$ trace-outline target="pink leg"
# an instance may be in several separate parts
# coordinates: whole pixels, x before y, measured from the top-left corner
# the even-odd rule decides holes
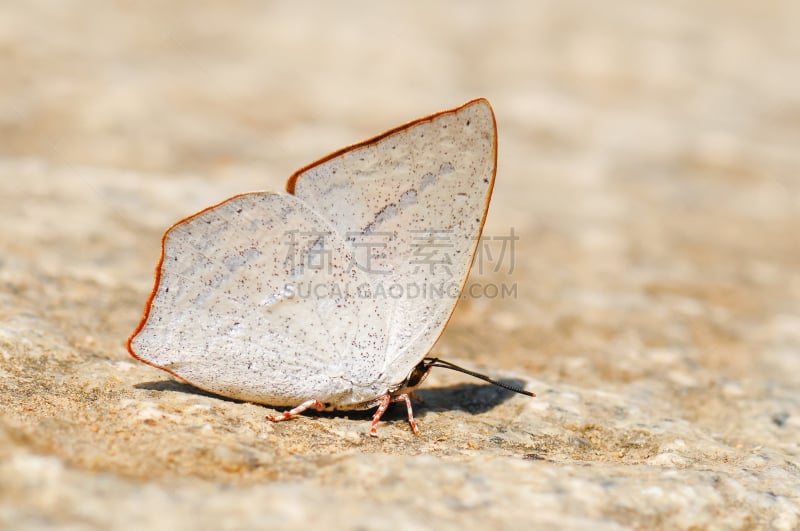
[[[316,399],[310,399],[289,411],[285,412],[278,416],[268,415],[267,419],[273,422],[283,421],[298,415],[308,409],[313,408],[319,410],[324,410],[325,406]]]
[[[411,402],[410,398],[408,394],[403,394],[393,397],[387,393],[381,399],[380,405],[373,416],[372,426],[370,432],[370,436],[377,437],[376,427],[391,402],[403,401],[406,403],[409,422],[415,435],[419,436],[420,434],[418,427],[414,419]]]
[[[394,398],[393,401],[405,401],[407,407],[408,419],[413,431],[416,436],[421,436],[416,422],[415,421],[413,414],[410,394],[401,394]]]
[[[382,397],[380,404],[374,415],[370,432],[370,436],[377,437],[376,427],[379,422],[381,417],[385,412],[391,402],[391,397],[388,393]]]
[[[425,403],[425,401],[422,397],[417,394],[416,395],[416,390],[413,390],[408,393],[409,398],[420,403]]]

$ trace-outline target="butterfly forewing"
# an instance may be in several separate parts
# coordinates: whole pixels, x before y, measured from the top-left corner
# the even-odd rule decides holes
[[[389,384],[398,383],[425,356],[437,339],[452,312],[467,276],[483,224],[494,180],[496,163],[496,128],[493,114],[487,100],[476,100],[457,109],[423,119],[351,148],[298,172],[289,182],[289,189],[329,222],[344,239],[356,246],[355,254],[369,280],[375,305],[386,320],[387,338],[383,372]]]

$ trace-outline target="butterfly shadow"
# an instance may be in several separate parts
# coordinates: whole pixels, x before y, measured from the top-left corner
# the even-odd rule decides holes
[[[463,383],[445,387],[423,388],[415,392],[423,402],[420,411],[430,410],[435,411],[445,411],[460,410],[475,415],[485,413],[514,397],[517,393],[491,384]],[[525,384],[524,380],[507,378],[497,380],[501,383],[512,387],[523,388]]]
[[[244,401],[223,396],[196,387],[190,384],[181,382],[174,380],[160,380],[140,383],[133,386],[136,388],[146,390],[164,392],[177,392],[213,398],[233,403],[246,403]]]
[[[424,418],[426,411],[447,411],[460,410],[475,415],[485,413],[512,398],[516,393],[491,384],[464,383],[445,387],[425,388],[415,391],[415,397],[419,399],[413,401],[415,416]],[[244,401],[221,396],[175,380],[162,380],[136,384],[134,388],[162,392],[177,392],[209,397],[233,403],[244,403]],[[374,408],[361,411],[330,411],[320,412],[309,409],[304,415],[327,417],[336,417],[369,418],[374,412]],[[399,404],[389,408],[383,418],[389,420],[404,418],[406,414],[405,407]],[[500,379],[500,383],[514,387],[524,387],[525,381],[517,379]],[[277,408],[281,410],[290,408]]]

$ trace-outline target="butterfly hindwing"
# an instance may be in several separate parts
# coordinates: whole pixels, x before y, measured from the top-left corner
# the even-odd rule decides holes
[[[139,359],[168,371],[201,388],[230,397],[276,405],[294,405],[310,396],[329,401],[359,401],[374,394],[370,387],[363,396],[358,389],[376,380],[386,348],[384,322],[368,301],[358,298],[355,288],[366,281],[359,269],[352,267],[349,247],[328,224],[300,201],[286,194],[256,193],[237,196],[175,225],[165,234],[158,281],[145,322],[130,342]]]

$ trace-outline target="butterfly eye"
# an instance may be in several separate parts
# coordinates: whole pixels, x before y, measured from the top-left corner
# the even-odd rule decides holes
[[[404,387],[412,389],[418,387],[427,376],[430,371],[431,366],[427,364],[425,360],[423,360],[415,366],[411,372],[406,380]]]

